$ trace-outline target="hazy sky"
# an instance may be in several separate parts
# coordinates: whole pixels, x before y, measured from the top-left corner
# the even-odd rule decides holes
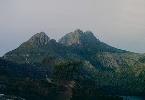
[[[111,45],[119,48],[128,50],[136,52],[145,52],[145,0],[0,0],[0,55],[2,55],[6,52],[15,48],[32,36],[34,34],[38,32],[42,31],[46,32],[49,36],[53,38],[58,39],[65,34],[69,32],[79,28],[83,30],[90,30],[95,33],[96,37],[105,42]]]

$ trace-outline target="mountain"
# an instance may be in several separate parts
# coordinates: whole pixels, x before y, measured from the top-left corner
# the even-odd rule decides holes
[[[41,33],[38,33],[31,37],[27,42],[23,43],[20,47],[26,48],[24,47],[35,47],[33,48],[37,47],[38,47],[38,48],[47,44],[50,40],[50,38],[43,32],[39,32]]]
[[[73,32],[68,33],[58,41],[49,38],[44,32],[38,33],[30,38],[29,40],[25,42],[17,48],[7,53],[3,56],[3,60],[7,61],[12,62],[17,66],[15,70],[13,70],[10,65],[14,65],[12,64],[9,65],[10,67],[2,67],[2,69],[9,69],[15,76],[15,72],[19,71],[23,73],[22,69],[26,69],[18,66],[29,66],[24,74],[29,73],[39,78],[39,74],[43,76],[43,78],[48,74],[48,78],[47,81],[52,82],[54,88],[56,85],[59,90],[61,86],[57,84],[63,84],[66,90],[69,90],[69,93],[76,97],[74,100],[79,97],[83,97],[85,93],[87,98],[88,95],[89,100],[97,94],[96,91],[99,92],[99,95],[143,95],[145,92],[144,79],[145,81],[145,55],[131,52],[119,49],[118,49],[100,41],[101,40],[97,39],[91,31],[84,32],[78,29]],[[65,85],[70,86],[67,85],[71,83],[72,88],[66,88]],[[42,83],[38,80],[37,82],[43,84],[42,86],[47,83]],[[55,92],[59,92],[56,89]],[[46,68],[48,70],[45,72]],[[36,71],[35,75],[33,73]],[[36,82],[34,81],[33,85]],[[33,77],[29,79],[33,79]],[[46,79],[42,79],[45,80],[46,82]]]
[[[78,29],[73,32],[67,34],[59,40],[59,43],[69,46],[70,45],[84,45],[85,41],[87,44],[88,42],[93,43],[93,42],[97,42],[100,40],[96,39],[96,38],[91,31],[83,32],[82,30]]]
[[[51,39],[43,32],[39,33],[38,33],[33,36],[27,41],[21,44],[18,48],[7,53],[3,56],[3,58],[8,60],[11,61],[23,64],[24,63],[32,64],[37,63],[41,63],[46,57],[48,58],[54,56],[60,56],[58,55],[63,54],[64,48],[63,50],[63,46],[62,46],[55,41],[56,40]]]
[[[60,42],[56,42],[55,40],[49,38],[44,32],[38,33],[33,36],[27,41],[23,43],[17,48],[7,53],[3,56],[4,59],[15,62],[21,64],[31,64],[44,63],[44,64],[48,62],[50,63],[54,63],[62,59],[74,59],[85,61],[87,61],[93,66],[97,69],[106,70],[110,70],[114,71],[116,68],[120,68],[124,66],[130,66],[135,62],[141,57],[139,54],[132,53],[127,51],[118,49],[108,45],[107,44],[102,42],[94,36],[94,34],[90,31],[83,32],[82,30],[78,29],[73,32],[71,32],[62,37],[59,41]],[[134,59],[138,58],[138,59],[134,61]]]
[[[90,31],[83,32],[82,30],[78,29],[73,32],[71,32],[67,34],[59,40],[59,43],[67,46],[74,46],[75,48],[79,48],[78,47],[82,49],[86,49],[89,53],[89,51],[94,51],[95,53],[98,52],[126,52],[122,50],[120,50],[118,49],[108,45],[102,42],[94,36],[94,34]]]
[[[27,41],[21,44],[18,48],[7,53],[2,57],[5,59],[19,63],[40,63],[46,58],[52,57],[59,58],[72,58],[85,59],[87,60],[91,58],[98,52],[126,52],[126,51],[114,48],[104,43],[99,41],[93,34],[91,31],[84,32],[80,30],[74,30],[76,31],[67,34],[58,41],[60,42],[56,42],[55,40],[49,38],[44,32],[38,33],[33,36]],[[91,59],[90,61],[92,61]]]
[[[67,47],[71,48],[71,54],[73,51],[73,54],[77,55],[76,58],[81,58],[81,59],[89,61],[91,64],[97,68],[107,67],[98,59],[103,58],[103,56],[101,57],[98,56],[98,54],[105,53],[107,52],[108,54],[111,53],[109,54],[116,53],[122,53],[120,54],[130,53],[127,51],[118,49],[107,44],[102,42],[94,36],[94,34],[90,31],[83,32],[82,30],[78,29],[73,32],[71,32],[67,34],[59,40],[59,43],[65,45]],[[114,66],[113,63],[112,65]],[[110,67],[112,67],[111,65]]]

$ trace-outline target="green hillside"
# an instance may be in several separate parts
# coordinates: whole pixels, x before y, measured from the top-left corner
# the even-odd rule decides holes
[[[44,32],[38,33],[30,38],[30,39],[22,44],[17,48],[7,53],[2,58],[9,62],[17,63],[17,66],[26,66],[31,66],[31,70],[30,73],[34,73],[36,70],[39,72],[34,74],[38,77],[42,74],[41,80],[39,79],[35,80],[33,77],[29,76],[30,80],[32,83],[36,81],[40,86],[40,90],[38,91],[34,89],[34,91],[40,92],[43,87],[47,87],[47,90],[43,89],[46,93],[46,98],[53,94],[48,94],[53,91],[56,92],[63,88],[65,90],[61,93],[65,93],[63,94],[64,98],[66,94],[73,99],[76,100],[83,97],[83,95],[86,95],[86,100],[93,100],[96,98],[108,98],[116,100],[117,99],[121,99],[120,97],[116,97],[116,95],[131,95],[135,96],[138,95],[143,96],[145,92],[145,55],[131,52],[115,48],[107,44],[102,42],[94,36],[91,31],[82,32],[84,31],[78,29],[73,32],[68,33],[57,42],[57,41],[49,38]],[[28,84],[25,78],[20,81],[20,86],[22,86],[21,81],[25,83],[26,82],[26,88]],[[24,72],[18,67],[17,70],[13,70],[13,74],[18,71]],[[46,81],[49,81],[49,85],[51,85],[51,88],[46,85]],[[22,89],[22,93],[27,92]],[[17,81],[17,77],[15,77],[15,81]],[[40,97],[43,94],[39,93]],[[49,88],[51,92],[48,93]],[[65,92],[69,90],[68,94]],[[7,73],[10,70],[6,70]],[[7,68],[11,70],[10,67]],[[34,67],[34,71],[32,71]],[[41,73],[40,75],[39,70]],[[99,99],[102,100],[104,99]]]

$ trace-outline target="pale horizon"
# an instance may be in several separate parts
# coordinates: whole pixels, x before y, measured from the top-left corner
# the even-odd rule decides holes
[[[7,52],[16,48],[21,44],[29,39],[34,34],[42,31],[46,33],[49,37],[57,40],[64,35],[68,33],[73,31],[78,28],[84,31],[91,30],[97,38],[106,43],[112,46],[117,48],[134,52],[139,53],[145,53],[145,46],[144,48],[145,40],[145,0],[60,0],[62,1],[54,0],[1,0],[0,3],[0,57]]]

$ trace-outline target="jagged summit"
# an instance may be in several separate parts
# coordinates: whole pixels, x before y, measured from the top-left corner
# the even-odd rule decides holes
[[[48,58],[51,56],[59,58],[63,58],[70,56],[68,57],[74,58],[72,57],[83,58],[84,56],[91,57],[89,56],[94,55],[98,52],[125,52],[123,51],[118,49],[110,46],[98,40],[91,31],[88,31],[84,32],[79,29],[78,29],[73,32],[71,32],[67,34],[58,41],[60,42],[56,42],[56,40],[51,39],[43,32],[38,33],[33,36],[27,41],[22,44],[17,48],[16,49],[9,52],[4,55],[4,58],[9,60],[12,61],[20,63],[39,63],[44,60],[43,59],[47,57]]]
[[[42,45],[46,45],[50,40],[50,38],[43,32],[39,32],[41,33],[38,33],[31,37],[27,42],[30,42],[32,44],[39,45],[37,46]]]
[[[60,43],[66,45],[75,45],[82,44],[88,42],[100,41],[94,36],[94,34],[90,31],[83,32],[82,30],[78,29],[73,32],[71,32],[67,34],[59,40]]]
[[[50,38],[45,34],[47,33],[41,32],[39,33],[37,33],[31,37],[28,41],[24,42],[20,47],[40,47],[45,45],[48,44],[49,40],[50,42]]]
[[[77,29],[73,32],[71,33],[79,34],[83,34],[83,31],[81,29]]]

